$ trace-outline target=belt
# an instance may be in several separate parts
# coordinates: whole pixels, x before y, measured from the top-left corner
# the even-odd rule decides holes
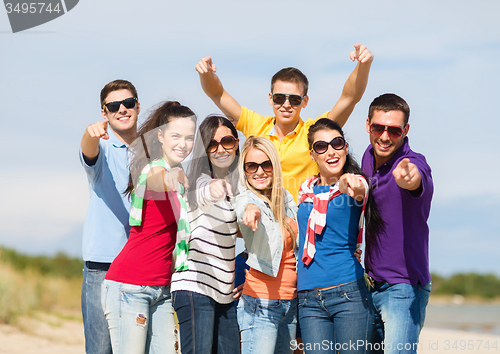
[[[382,285],[386,282],[384,281],[377,281],[370,276],[366,274],[365,275],[365,279],[367,283],[367,286],[369,286],[369,288],[373,289]]]
[[[86,261],[85,264],[87,268],[87,269],[98,270],[105,270],[105,271],[109,270],[111,263],[104,263],[98,262]]]

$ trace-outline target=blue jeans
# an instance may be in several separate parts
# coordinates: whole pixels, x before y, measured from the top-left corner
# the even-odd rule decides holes
[[[235,273],[234,286],[235,288],[244,283],[246,279],[246,270],[250,269],[250,268],[246,263],[247,258],[248,260],[248,254],[245,254],[245,252],[242,252],[236,256],[235,261]],[[233,305],[237,308],[239,301],[240,300],[235,300]]]
[[[362,277],[358,280],[325,290],[313,290],[299,291],[298,296],[299,307],[298,313],[305,353],[366,353],[366,345],[370,338],[373,320],[373,307],[370,293]]]
[[[431,282],[424,286],[420,284],[416,287],[405,283],[401,283],[392,285],[385,282],[377,282],[377,284],[372,292],[373,301],[375,312],[374,329],[370,343],[371,349],[370,353],[417,353],[418,345],[419,335],[424,323],[426,310],[431,288]]]
[[[222,354],[233,354],[240,353],[239,335],[236,310],[232,302],[227,304],[220,304],[208,296],[194,292],[180,290],[182,291],[173,291],[172,298],[173,305],[176,312],[179,324],[181,350],[182,354],[209,354],[213,353]]]
[[[81,297],[81,302],[85,340],[85,350],[87,354],[112,354],[112,349],[108,327],[108,324],[102,310],[101,299],[101,287],[105,277],[107,270],[89,269],[84,264],[83,273],[83,279]]]
[[[169,286],[141,286],[105,280],[102,286],[102,308],[108,322],[113,350],[115,354],[129,353],[133,354],[142,353],[157,353],[168,354],[176,352],[175,326]]]
[[[239,302],[237,311],[238,321],[241,337],[241,349],[244,354],[275,354],[293,353],[290,342],[295,339],[296,326],[297,322],[297,299],[287,300],[263,299],[256,298],[246,295],[242,295]]]

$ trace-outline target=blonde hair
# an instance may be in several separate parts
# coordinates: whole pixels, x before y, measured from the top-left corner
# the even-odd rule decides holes
[[[291,236],[292,244],[292,250],[296,245],[296,235],[290,226],[286,221],[286,216],[284,196],[284,189],[282,181],[282,170],[277,150],[276,149],[272,142],[265,138],[261,137],[249,136],[245,142],[242,148],[238,166],[241,184],[267,203],[270,207],[273,213],[274,217],[278,220],[280,228],[283,245],[285,242],[285,229],[288,230]],[[273,167],[273,179],[271,187],[271,198],[269,198],[259,190],[255,189],[248,181],[247,176],[244,170],[244,166],[247,154],[253,148],[258,149],[266,154],[269,158]]]

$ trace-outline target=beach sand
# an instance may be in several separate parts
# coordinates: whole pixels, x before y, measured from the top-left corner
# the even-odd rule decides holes
[[[83,324],[80,316],[69,316],[74,319],[53,315],[41,314],[33,318],[23,318],[15,325],[0,325],[0,353],[25,354],[57,354],[61,353],[70,354],[85,354],[83,331]]]
[[[0,353],[23,354],[85,354],[82,319],[67,319],[52,315],[40,315],[35,318],[22,319],[17,326],[0,325]],[[500,336],[469,332],[430,328],[424,327],[420,340],[420,349],[417,353],[426,354],[445,354],[462,353],[489,354],[500,353]]]
[[[500,336],[480,333],[441,329],[423,327],[420,339],[421,350],[418,350],[418,353],[427,354],[445,354],[464,353],[487,354],[500,353]]]

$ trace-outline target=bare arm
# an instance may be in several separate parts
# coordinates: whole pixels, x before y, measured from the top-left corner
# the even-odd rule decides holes
[[[212,61],[211,57],[208,56],[200,60],[196,66],[196,70],[199,74],[201,86],[203,90],[206,94],[228,118],[236,127],[241,113],[241,106],[236,100],[225,91],[221,82],[216,73],[216,68]]]
[[[106,140],[110,138],[107,132],[108,121],[102,121],[90,125],[86,128],[81,141],[81,147],[83,155],[87,158],[90,159],[97,157],[100,151],[99,148],[99,141],[101,138]]]
[[[341,96],[333,108],[328,114],[328,118],[336,122],[342,127],[347,121],[355,106],[361,99],[365,91],[368,82],[369,72],[374,56],[364,45],[358,43],[354,46],[355,50],[351,52],[350,56],[351,60],[358,60],[358,63],[346,82],[343,88]]]

